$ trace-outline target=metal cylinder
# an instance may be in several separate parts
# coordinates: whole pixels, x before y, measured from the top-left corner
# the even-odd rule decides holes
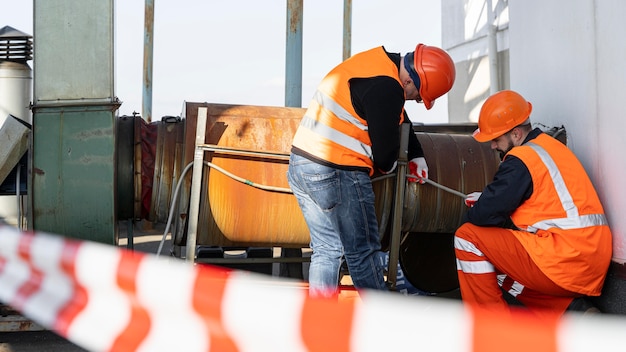
[[[456,259],[454,251],[454,233],[417,233],[411,232],[404,235],[401,242],[399,253],[399,259],[404,276],[411,285],[422,291],[440,295],[453,293],[458,289],[459,285],[456,266]]]
[[[477,191],[481,191],[492,178],[496,171],[500,162],[499,157],[490,147],[487,143],[477,143],[471,135],[439,133],[416,133],[422,146],[429,169],[429,178],[442,185],[465,194]],[[434,233],[453,233],[459,225],[466,208],[462,198],[436,187],[426,184],[413,183],[409,183],[406,190],[403,214],[403,231]]]
[[[32,71],[28,64],[19,62],[4,61],[0,60],[0,127],[9,114],[17,117],[29,123],[32,121],[29,105],[32,97],[31,91],[32,85]]]
[[[209,167],[204,174],[206,180],[203,184],[197,239],[197,244],[227,246],[236,245],[298,247],[308,246],[308,231],[295,197],[287,193],[266,191],[237,181]],[[217,152],[205,152],[205,160],[239,177],[260,185],[288,188],[286,177],[288,164],[287,155],[290,149],[292,137],[304,112],[303,108],[284,108],[218,105],[211,103],[208,107],[206,143],[220,147],[277,154],[277,157],[232,154]],[[189,127],[195,130],[195,126],[189,126],[190,118],[198,109],[187,110],[187,138],[191,135]]]
[[[454,293],[458,286],[453,240],[455,230],[460,226],[462,217],[467,208],[461,197],[428,184],[409,183],[406,190],[403,214],[403,235],[400,247],[399,257],[404,276],[411,284],[420,290],[441,295]],[[424,150],[429,170],[429,178],[442,185],[465,194],[482,190],[493,177],[500,162],[499,156],[490,147],[488,143],[477,143],[470,134],[438,133],[420,133],[416,134]]]

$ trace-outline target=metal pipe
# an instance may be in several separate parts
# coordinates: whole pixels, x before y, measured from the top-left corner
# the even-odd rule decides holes
[[[205,143],[206,126],[207,116],[207,107],[199,107],[198,113],[194,154],[190,199],[188,226],[186,250],[186,261],[195,262],[197,229],[198,225],[200,204],[201,195],[204,151],[196,147]]]
[[[458,196],[462,198],[462,199],[466,199],[467,195],[463,193],[442,185],[436,182],[429,179],[424,179],[425,183],[427,183],[434,186],[447,192]],[[405,176],[409,179],[417,178],[416,176],[410,175]]]
[[[490,72],[490,94],[493,94],[499,91],[499,81],[498,77],[499,73],[498,66],[497,32],[497,27],[495,19],[495,13],[492,6],[492,0],[487,0],[486,7],[487,5],[487,24],[488,36],[487,34],[488,42],[488,52]]]
[[[352,0],[344,0],[343,23],[343,59],[344,61],[351,56],[351,29],[352,7]]]
[[[153,52],[154,30],[154,0],[146,0],[145,3],[144,38],[143,83],[142,117],[149,123],[152,121],[152,93],[153,71]]]
[[[207,145],[198,146],[198,148],[206,151],[210,151],[222,154],[234,155],[239,156],[250,156],[264,158],[289,161],[290,153],[281,153],[263,152],[248,150],[244,150],[235,148],[219,146],[210,144],[205,144]]]
[[[287,31],[286,50],[285,107],[302,107],[302,42],[303,14],[303,0],[287,0]],[[281,266],[281,272],[291,277],[302,278],[303,276],[301,265],[297,266],[291,265]],[[301,250],[288,248],[281,252],[281,256],[286,257],[301,257]]]
[[[275,263],[297,263],[310,262],[310,257],[283,257],[261,258],[225,258],[197,258],[195,263],[210,264],[252,264]]]
[[[21,163],[18,163],[16,169],[16,181],[15,188],[16,186],[17,216],[17,226],[20,231],[23,230],[22,207],[22,203],[20,191],[21,169]]]
[[[287,7],[286,55],[285,98],[285,107],[301,107],[302,103],[302,38],[303,16],[303,0],[287,0]]]

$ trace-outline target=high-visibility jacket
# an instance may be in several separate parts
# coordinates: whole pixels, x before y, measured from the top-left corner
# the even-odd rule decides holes
[[[371,141],[368,132],[368,123],[357,114],[352,104],[349,84],[349,80],[353,78],[366,78],[384,76],[392,77],[401,85],[397,66],[388,56],[383,47],[377,47],[353,56],[337,66],[327,74],[318,87],[310,104],[294,136],[293,146],[318,158],[337,165],[368,168],[371,176],[374,172],[374,167]],[[400,125],[404,120],[404,109],[399,117]]]
[[[602,206],[595,190],[583,167],[574,154],[565,145],[543,133],[536,138],[519,147],[514,148],[508,153],[519,158],[527,167],[532,178],[533,192],[529,199],[522,203],[511,216],[513,223],[519,228],[528,232],[513,231],[533,260],[550,279],[565,289],[587,295],[596,296],[600,294],[612,254],[612,237]]]

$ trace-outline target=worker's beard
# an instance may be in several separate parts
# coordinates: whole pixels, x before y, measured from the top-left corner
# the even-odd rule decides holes
[[[515,146],[512,140],[509,136],[507,147],[505,150],[497,148],[496,150],[499,152],[500,159],[503,160],[507,153]]]

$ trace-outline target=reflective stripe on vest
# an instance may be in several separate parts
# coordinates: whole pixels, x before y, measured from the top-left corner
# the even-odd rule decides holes
[[[584,228],[594,226],[598,226],[607,225],[608,223],[604,214],[591,214],[580,216],[578,210],[557,166],[552,158],[544,148],[537,144],[529,141],[527,145],[536,152],[548,170],[549,174],[559,198],[562,206],[566,213],[567,217],[565,218],[548,219],[540,221],[528,227],[526,231],[534,233],[538,230],[547,230],[551,228],[557,228],[567,230]]]
[[[369,159],[373,159],[372,148],[368,145],[353,137],[322,123],[317,122],[315,119],[305,114],[301,120],[300,127],[306,128],[313,132],[349,149],[356,153],[360,154]],[[330,111],[340,119],[348,122],[352,124],[363,131],[367,132],[368,127],[355,118],[338,104],[331,98],[318,90],[314,95],[313,99],[322,107]]]

